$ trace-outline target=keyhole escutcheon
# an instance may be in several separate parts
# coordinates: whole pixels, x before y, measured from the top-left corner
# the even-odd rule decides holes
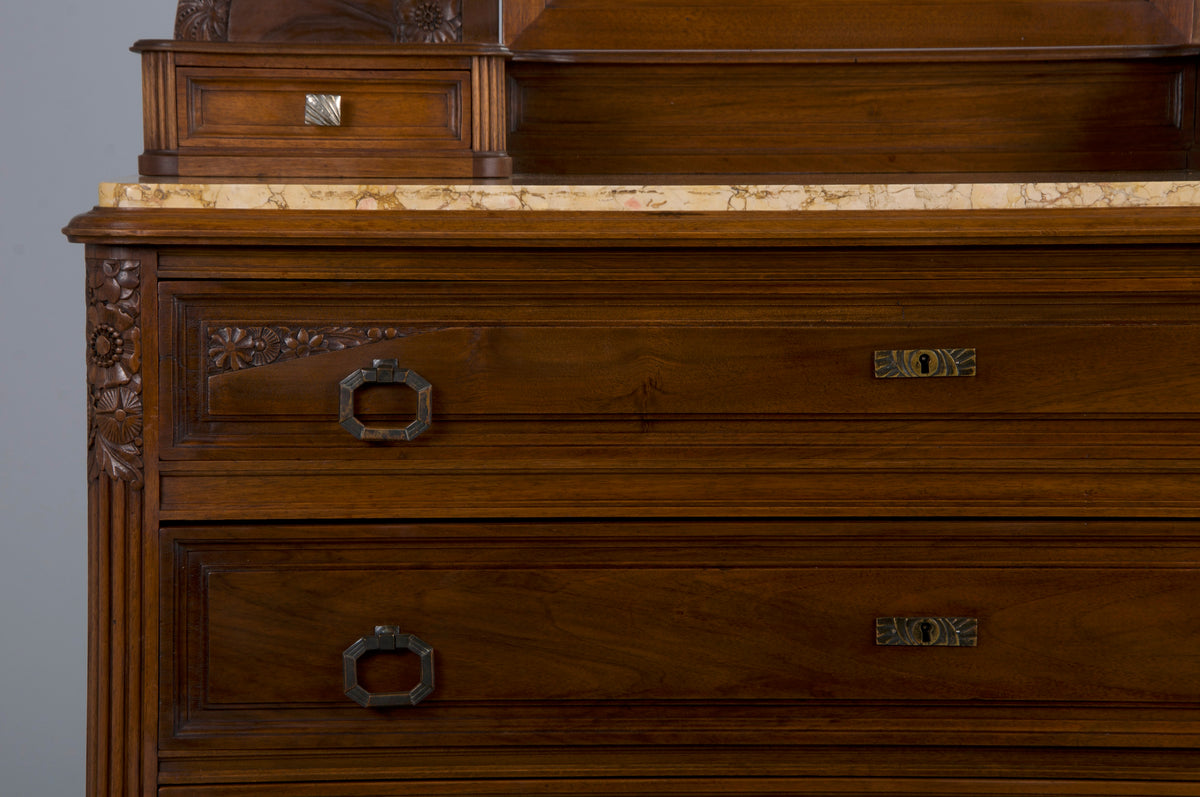
[[[976,374],[976,350],[972,348],[927,348],[919,349],[875,350],[874,355],[875,377],[881,379],[900,378],[968,377]]]
[[[972,617],[952,617],[918,616],[914,617],[876,617],[876,644],[883,646],[956,647],[976,647],[979,619]]]

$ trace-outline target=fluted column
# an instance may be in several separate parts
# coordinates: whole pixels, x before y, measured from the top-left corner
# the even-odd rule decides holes
[[[137,260],[89,259],[87,263],[88,465],[89,493],[89,624],[87,794],[91,797],[132,797],[143,794],[140,745],[143,708],[142,661],[141,546],[144,511],[144,463],[141,349],[141,265]]]

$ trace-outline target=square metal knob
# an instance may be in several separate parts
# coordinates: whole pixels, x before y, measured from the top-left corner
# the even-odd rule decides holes
[[[336,94],[307,94],[305,100],[305,124],[320,126],[341,126],[341,96]]]

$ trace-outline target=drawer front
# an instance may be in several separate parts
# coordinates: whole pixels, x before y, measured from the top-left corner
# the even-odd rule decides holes
[[[606,432],[653,430],[692,442],[738,439],[777,443],[809,421],[874,422],[872,438],[910,445],[922,442],[904,422],[961,421],[965,432],[988,432],[980,421],[1189,419],[1200,414],[1200,326],[1196,306],[1110,297],[1063,305],[1054,297],[924,301],[918,296],[844,299],[782,294],[734,295],[711,288],[704,295],[567,296],[533,292],[519,286],[469,288],[399,283],[358,286],[164,283],[165,333],[176,368],[174,390],[168,397],[181,444],[363,449],[339,424],[343,380],[383,359],[415,372],[432,385],[432,428],[420,438],[421,446],[460,446],[554,434],[556,444],[571,439],[597,443]],[[415,412],[415,392],[401,387],[367,390],[354,395],[354,410],[364,418],[389,415],[401,424]],[[951,435],[938,443],[965,442]]]
[[[1069,528],[1062,524],[916,524],[646,523],[446,524],[353,527],[193,528],[163,531],[163,749],[183,749],[224,737],[250,746],[322,738],[329,745],[760,743],[867,739],[897,743],[1051,743],[1170,746],[1196,735],[1200,638],[1191,632],[1200,604],[1200,541],[1195,524]],[[359,698],[420,694],[415,705],[363,708],[345,694],[357,683]],[[378,625],[419,639],[390,652],[375,652]],[[917,633],[900,640],[890,630],[894,618],[909,618]]]
[[[160,399],[170,433],[162,438],[162,516],[167,519],[267,519],[439,517],[777,516],[926,515],[1171,516],[1200,510],[1200,335],[1195,302],[1179,294],[1056,292],[879,294],[868,286],[740,283],[454,282],[273,283],[169,280],[160,284],[166,374]],[[895,378],[876,364],[891,353],[972,349],[975,367],[956,376]],[[380,384],[377,360],[394,383]]]
[[[469,149],[470,89],[469,70],[327,71],[304,74],[289,70],[244,69],[232,70],[181,67],[178,74],[181,152],[212,147],[258,149],[285,147],[280,154],[291,155],[297,151],[340,150],[371,143],[380,151]],[[340,124],[306,124],[306,96],[310,94],[337,95],[340,99]]]

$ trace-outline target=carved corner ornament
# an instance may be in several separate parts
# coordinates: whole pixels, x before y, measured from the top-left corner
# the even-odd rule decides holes
[[[143,482],[143,421],[140,310],[140,264],[137,260],[88,260],[86,347],[88,382],[88,418],[89,480],[104,475],[116,480],[127,481],[139,488]]]
[[[462,42],[462,0],[394,0],[394,14],[399,27],[398,42],[425,43]]]
[[[227,41],[231,0],[180,0],[177,11],[174,36],[176,40],[197,41]]]

